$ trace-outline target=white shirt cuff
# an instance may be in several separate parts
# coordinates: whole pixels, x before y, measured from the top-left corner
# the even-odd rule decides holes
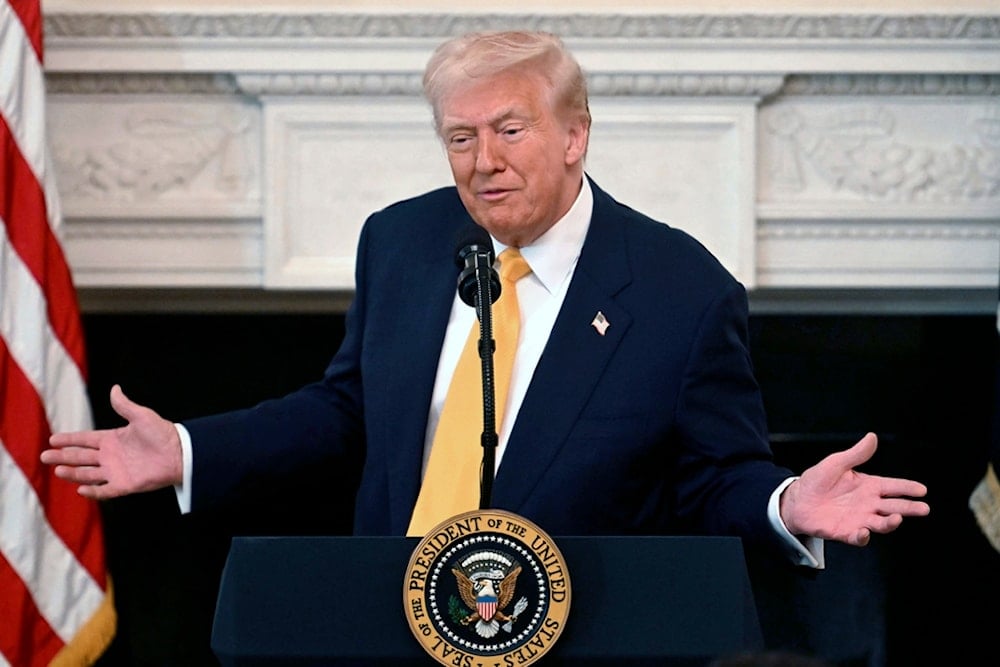
[[[192,450],[190,434],[183,425],[176,423],[174,424],[180,439],[182,454],[182,482],[178,485],[173,485],[176,495],[179,508],[182,514],[190,513],[191,509],[191,490],[192,468]]]
[[[780,516],[780,496],[784,489],[799,477],[786,478],[775,490],[770,497],[767,509],[768,517],[772,525],[789,548],[789,553],[794,563],[816,569],[825,569],[824,541],[820,538],[807,536],[801,540],[789,532]]]

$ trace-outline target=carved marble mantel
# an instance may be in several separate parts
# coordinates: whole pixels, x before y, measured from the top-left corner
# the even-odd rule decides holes
[[[126,302],[139,307],[246,302],[293,305],[346,303],[351,291],[354,246],[365,215],[392,201],[449,182],[449,173],[419,90],[420,72],[432,48],[444,38],[470,30],[522,27],[556,31],[572,46],[588,74],[595,117],[587,169],[601,185],[629,204],[696,235],[750,288],[756,304],[794,309],[808,303],[827,309],[932,308],[961,312],[995,308],[1000,248],[1000,10],[825,13],[813,11],[676,11],[569,3],[540,10],[408,9],[375,3],[277,3],[254,13],[224,3],[181,3],[176,9],[102,6],[65,1],[47,3],[45,19],[50,131],[64,213],[66,246],[86,309]]]

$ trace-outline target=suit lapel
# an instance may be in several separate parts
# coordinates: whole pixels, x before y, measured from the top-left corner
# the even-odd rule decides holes
[[[543,477],[548,465],[563,447],[570,432],[598,382],[607,364],[631,324],[632,316],[617,304],[614,296],[631,281],[631,272],[627,258],[623,224],[613,209],[618,205],[595,185],[592,219],[570,287],[520,409],[497,475],[493,501],[496,505],[516,511]],[[602,336],[592,324],[598,312],[602,313],[610,324]]]

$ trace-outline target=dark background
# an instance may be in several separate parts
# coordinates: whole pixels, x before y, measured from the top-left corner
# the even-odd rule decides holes
[[[866,549],[827,544],[827,570],[806,573],[747,554],[766,645],[824,657],[837,665],[895,666],[931,664],[940,655],[989,655],[995,651],[996,605],[1000,597],[1000,557],[981,535],[967,506],[968,496],[985,471],[992,418],[996,410],[997,336],[994,317],[986,315],[757,315],[751,318],[752,353],[766,401],[777,461],[800,471],[831,451],[845,448],[870,429],[880,435],[880,448],[865,471],[918,479],[928,484],[932,515],[907,522],[895,534],[876,536]],[[263,489],[246,503],[210,514],[179,516],[172,489],[103,503],[108,554],[119,616],[119,632],[99,667],[150,665],[195,667],[218,665],[208,646],[217,590],[231,535],[346,534],[350,529],[350,511],[344,508],[351,491],[335,470],[315,470],[282,489]],[[122,423],[107,404],[110,385],[120,383],[129,397],[173,421],[251,404],[319,378],[343,334],[343,316],[331,313],[235,314],[90,314],[84,316],[90,371],[89,389],[98,427],[115,427]]]

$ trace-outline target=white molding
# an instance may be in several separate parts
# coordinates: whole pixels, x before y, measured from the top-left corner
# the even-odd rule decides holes
[[[243,217],[260,214],[261,194],[259,135],[259,112],[257,107],[233,96],[83,94],[50,94],[48,117],[52,153],[61,198],[69,217],[151,217],[155,218],[222,217]]]
[[[603,96],[623,97],[628,96],[712,96],[760,98],[778,93],[785,78],[780,75],[704,74],[696,73],[646,74],[616,73],[588,76],[588,89],[592,97]],[[402,74],[370,73],[239,73],[235,75],[236,86],[244,93],[255,96],[276,95],[318,96],[337,95],[421,95],[421,77],[420,73]]]
[[[651,74],[619,73],[588,76],[588,86],[592,95],[624,96],[641,95],[674,96],[743,96],[764,98],[780,95],[809,96],[861,96],[865,95],[920,96],[1000,96],[1000,74],[912,73],[888,74],[853,73],[731,75],[687,73]],[[253,96],[278,95],[421,95],[420,75],[415,73],[405,75],[374,73],[235,73],[117,72],[50,72],[45,76],[49,95],[70,94],[82,95],[101,94],[137,95],[235,95],[241,93]]]
[[[820,221],[814,219],[806,223],[799,221],[788,222],[762,221],[758,230],[759,268],[757,276],[759,287],[832,288],[981,288],[995,290],[1000,269],[1000,225],[987,221],[979,223],[958,223],[947,221],[908,221],[904,223],[873,221],[828,220]]]
[[[377,101],[353,97],[324,99],[298,99],[264,98],[266,163],[265,179],[272,187],[264,212],[265,262],[264,285],[269,288],[297,288],[352,289],[354,285],[354,257],[361,226],[368,215],[394,201],[451,183],[445,154],[433,133],[430,112],[420,100],[407,98],[382,98]]]
[[[77,285],[84,288],[185,287],[211,288],[232,287],[252,287],[261,285],[261,260],[262,248],[259,223],[252,220],[232,220],[192,219],[183,221],[173,220],[77,220],[65,229],[66,251]]]
[[[266,7],[252,13],[237,9],[196,12],[177,9],[146,12],[129,10],[92,12],[45,12],[45,34],[61,38],[102,38],[276,39],[295,40],[419,37],[438,38],[478,30],[521,28],[555,32],[568,37],[697,40],[733,40],[764,41],[786,39],[826,42],[833,40],[908,42],[916,40],[950,41],[955,40],[981,41],[1000,39],[1000,15],[993,13],[897,12],[777,12],[711,13],[662,11],[621,13],[610,10],[587,12],[572,10],[509,12],[483,11],[422,12],[392,11],[322,11],[290,12]]]
[[[451,182],[420,91],[421,71],[431,51],[444,38],[474,29],[530,28],[563,35],[587,71],[595,120],[587,166],[600,184],[624,202],[696,235],[770,308],[788,295],[790,308],[809,301],[808,294],[893,293],[913,307],[923,294],[939,305],[958,293],[995,291],[1000,261],[1000,8],[929,7],[826,11],[812,8],[759,11],[581,4],[481,10],[472,5],[414,10],[349,2],[318,11],[312,3],[265,3],[251,12],[236,2],[179,4],[54,2],[44,16],[50,131],[61,183],[68,253],[77,282],[97,304],[96,292],[258,290],[300,299],[303,292],[351,293],[355,242],[365,216],[397,199]],[[245,188],[226,189],[201,172],[166,165],[162,156],[185,145],[213,166],[223,159],[197,138],[221,129],[240,137]],[[166,129],[156,138],[134,131],[138,117]],[[213,121],[211,113],[230,114],[244,123]],[[138,163],[122,156],[151,156]]]
[[[478,13],[356,12],[297,13],[267,12],[121,12],[49,12],[45,17],[47,64],[50,71],[103,71],[364,72],[419,73],[432,48],[444,38],[473,30],[522,28],[548,30],[564,36],[588,71],[755,73],[872,71],[872,54],[878,54],[877,68],[884,72],[967,72],[994,73],[1000,70],[1000,15],[831,13],[719,14],[536,12]]]
[[[600,129],[592,133],[586,169],[601,186],[624,203],[656,219],[688,232],[705,244],[736,277],[749,288],[756,284],[754,144],[755,140],[755,106],[753,100],[674,99],[654,98],[592,98],[591,105],[593,115],[600,120]]]

